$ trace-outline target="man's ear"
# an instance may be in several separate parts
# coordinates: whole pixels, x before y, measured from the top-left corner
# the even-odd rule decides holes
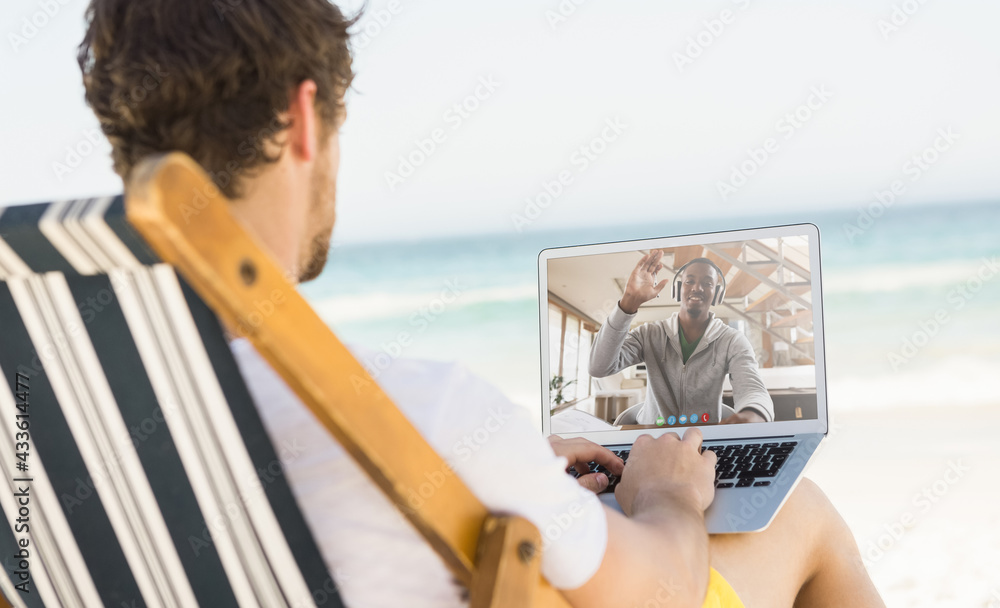
[[[288,110],[288,118],[291,124],[288,130],[288,143],[292,153],[304,161],[310,161],[315,158],[318,146],[318,123],[315,105],[317,86],[313,80],[308,79],[301,82],[293,89]]]

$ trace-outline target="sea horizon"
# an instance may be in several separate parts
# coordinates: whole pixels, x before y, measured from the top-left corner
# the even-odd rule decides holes
[[[393,243],[340,244],[332,249],[328,267],[316,281],[301,288],[318,312],[345,341],[386,354],[379,362],[399,356],[459,361],[503,390],[516,404],[537,408],[541,398],[539,366],[537,256],[543,248],[802,222],[816,223],[821,233],[827,371],[830,401],[843,408],[951,405],[983,405],[991,400],[992,375],[1000,366],[1000,341],[988,339],[1000,334],[1000,202],[976,204],[887,207],[867,224],[859,221],[859,211],[839,210],[788,212],[742,218],[684,220],[670,223],[455,237]]]

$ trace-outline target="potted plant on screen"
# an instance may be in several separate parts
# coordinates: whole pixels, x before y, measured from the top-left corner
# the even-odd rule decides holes
[[[554,375],[550,381],[549,387],[550,391],[550,395],[552,402],[552,408],[554,409],[564,403],[566,400],[563,394],[564,389],[576,382],[576,380],[571,380],[566,382],[564,377],[560,375]]]

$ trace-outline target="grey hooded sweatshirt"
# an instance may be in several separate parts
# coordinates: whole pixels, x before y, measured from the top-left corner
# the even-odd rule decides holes
[[[646,400],[637,417],[638,424],[655,424],[657,417],[682,416],[701,416],[706,412],[709,416],[708,424],[721,421],[723,382],[726,374],[730,374],[733,389],[735,410],[753,409],[769,421],[774,420],[773,403],[763,384],[751,343],[741,332],[728,326],[710,312],[708,327],[687,362],[683,363],[679,333],[679,312],[667,319],[646,323],[629,332],[629,327],[635,315],[627,314],[617,304],[599,331],[591,352],[589,367],[591,376],[599,378],[612,375],[628,367],[645,362],[648,376]]]

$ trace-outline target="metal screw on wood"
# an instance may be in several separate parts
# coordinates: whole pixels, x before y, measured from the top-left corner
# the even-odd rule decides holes
[[[250,260],[245,259],[240,262],[239,273],[241,278],[246,287],[251,285],[256,281],[257,273],[255,266]]]
[[[519,544],[517,551],[520,561],[526,564],[532,560],[536,553],[536,547],[531,541],[524,541]]]

